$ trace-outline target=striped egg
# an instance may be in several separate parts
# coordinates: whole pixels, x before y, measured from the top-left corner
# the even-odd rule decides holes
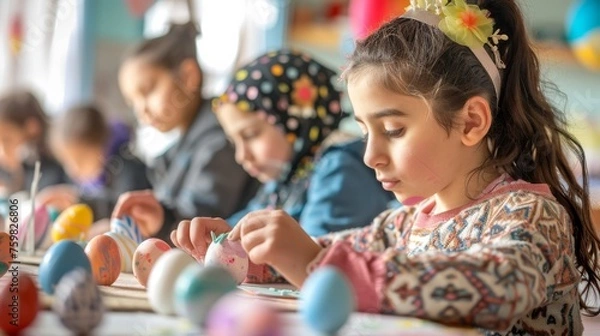
[[[128,216],[125,216],[121,218],[113,218],[110,223],[110,231],[118,233],[130,238],[139,245],[143,240],[143,238],[138,226],[132,218]]]
[[[121,234],[114,232],[109,232],[104,234],[114,239],[117,244],[119,248],[121,259],[121,272],[132,273],[132,262],[134,253],[138,245],[130,238]]]
[[[56,288],[53,308],[59,317],[62,324],[77,335],[86,334],[100,324],[105,310],[100,291],[91,274],[84,269],[78,268],[66,274],[60,281]]]

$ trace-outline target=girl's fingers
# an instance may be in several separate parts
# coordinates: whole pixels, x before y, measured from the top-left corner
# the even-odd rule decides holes
[[[177,231],[177,240],[181,249],[182,249],[189,252],[193,252],[194,248],[192,242],[191,244],[189,233],[190,225],[190,221],[182,221],[179,225]]]
[[[207,228],[207,223],[205,219],[198,217],[192,219],[190,223],[189,234],[190,240],[196,254],[203,256],[206,252],[208,245],[210,242],[210,228]]]
[[[177,230],[172,230],[170,234],[170,238],[172,242],[175,246],[176,247],[181,249],[177,240]]]
[[[264,222],[265,223],[271,210],[258,210],[250,213],[243,217],[235,226],[228,236],[228,239],[233,241],[238,240],[246,233],[257,229],[264,226]]]

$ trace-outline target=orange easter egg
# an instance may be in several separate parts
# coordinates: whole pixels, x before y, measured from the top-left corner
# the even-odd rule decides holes
[[[5,276],[0,279],[0,329],[9,335],[18,333],[32,324],[36,317],[40,308],[38,290],[32,277],[28,274],[16,266],[16,270],[12,270]]]
[[[12,257],[10,249],[10,235],[4,232],[0,232],[0,277],[2,277],[8,270],[10,266],[11,260],[12,262]]]
[[[90,261],[93,276],[98,285],[104,285],[109,286],[115,282],[119,275],[121,270],[121,258],[118,244],[114,239],[106,235],[100,235],[93,238],[85,247],[85,252]]]

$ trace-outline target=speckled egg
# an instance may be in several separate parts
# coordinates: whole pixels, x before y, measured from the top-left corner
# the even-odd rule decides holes
[[[231,336],[244,335],[267,336],[279,336],[283,335],[282,321],[274,308],[262,301],[241,296],[237,293],[233,292],[226,295],[219,299],[209,312],[206,323],[206,331],[208,336]]]
[[[151,270],[158,258],[171,249],[171,248],[167,243],[160,239],[156,238],[151,238],[142,242],[137,248],[134,253],[132,266],[134,275],[138,281],[142,286],[146,287]]]
[[[36,207],[34,214],[35,228],[35,247],[39,248],[50,230],[51,225],[50,217],[47,209],[44,205],[40,205]],[[20,241],[25,241],[28,234],[27,226],[31,217],[30,211],[27,211],[27,214],[22,218],[21,223],[24,230],[19,230],[18,235]]]
[[[10,250],[10,235],[4,232],[0,232],[0,277],[2,277],[8,270],[13,259],[12,254]]]
[[[121,218],[115,218],[111,219],[110,226],[110,231],[118,233],[130,238],[137,244],[140,244],[144,240],[138,226],[130,216],[125,216]]]
[[[15,334],[31,325],[35,319],[40,308],[38,291],[34,279],[28,274],[22,270],[8,272],[4,277],[0,278],[0,329],[8,334]]]
[[[119,248],[121,259],[121,272],[130,273],[132,272],[132,262],[134,253],[138,245],[131,239],[118,233],[114,232],[109,232],[104,234],[105,235],[111,237],[117,244]]]
[[[225,269],[220,266],[202,266],[198,264],[194,264],[189,266],[179,275],[175,284],[175,308],[177,313],[198,325],[203,325],[210,310],[215,303],[223,296],[228,293],[237,289],[237,283],[230,273]]]
[[[64,275],[77,268],[82,268],[91,274],[91,265],[89,260],[82,247],[75,242],[70,240],[63,240],[52,245],[45,254],[39,266],[38,280],[44,292],[51,295],[54,293],[55,287]]]
[[[88,205],[82,204],[76,204],[64,210],[58,217],[52,226],[51,234],[53,242],[57,242],[66,239],[76,240],[83,236],[87,236],[87,233],[93,222],[93,214],[92,210]]]
[[[204,260],[204,264],[207,266],[213,265],[217,266],[221,266],[230,272],[233,276],[238,284],[242,283],[245,279],[247,275],[249,264],[248,256],[241,245],[241,241],[231,241],[227,239],[228,233],[224,233],[213,239],[212,243],[208,248]]]
[[[304,283],[300,293],[300,306],[299,308],[302,320],[315,331],[327,334],[335,334],[346,322],[354,309],[355,303],[354,291],[349,281],[343,273],[333,266],[326,266],[318,269],[312,273]]]
[[[98,285],[102,285],[109,286],[115,282],[120,273],[122,265],[119,247],[115,240],[111,237],[106,235],[99,235],[91,239],[84,250],[90,261],[93,276]]]
[[[57,286],[53,305],[53,309],[59,317],[62,324],[76,334],[85,334],[98,326],[102,319],[105,310],[100,291],[91,274],[83,269],[79,268],[70,272],[63,277]]]
[[[175,313],[174,302],[174,285],[181,272],[189,265],[198,263],[191,256],[179,249],[171,249],[163,254],[156,262],[150,273],[147,285],[147,290],[149,302],[156,313],[168,315]]]

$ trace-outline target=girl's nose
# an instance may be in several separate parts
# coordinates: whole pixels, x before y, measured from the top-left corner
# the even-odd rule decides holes
[[[373,169],[380,168],[386,166],[389,162],[389,155],[385,152],[385,148],[384,144],[378,143],[377,144],[376,139],[369,138],[366,143],[365,153],[363,159],[364,163],[369,167]]]
[[[251,160],[252,156],[250,152],[250,151],[245,144],[241,143],[235,146],[235,158],[237,163],[241,165],[243,163],[247,161]]]

